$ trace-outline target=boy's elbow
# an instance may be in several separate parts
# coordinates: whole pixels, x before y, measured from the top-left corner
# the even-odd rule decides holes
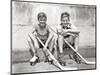
[[[80,30],[76,29],[73,29],[74,31],[80,33]]]

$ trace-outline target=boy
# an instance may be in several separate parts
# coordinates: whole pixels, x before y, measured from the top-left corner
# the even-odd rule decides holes
[[[36,37],[37,37],[42,41],[45,46],[46,47],[49,48],[50,52],[53,48],[53,44],[54,44],[53,40],[54,42],[53,37],[54,36],[52,32],[48,27],[46,23],[47,19],[47,17],[45,13],[44,12],[40,12],[37,17],[39,24],[37,25],[36,26],[32,33],[29,34],[29,39],[28,40],[34,55],[33,56],[31,60],[29,61],[32,63],[36,63],[38,59],[37,50],[40,50],[38,49],[43,48],[43,52],[44,50],[45,52],[45,48],[44,49],[43,47],[39,42]]]
[[[64,39],[68,41],[67,42],[71,45],[77,50],[78,50],[78,41],[79,43],[78,39],[78,35],[79,31],[75,28],[77,27],[72,26],[69,22],[70,22],[70,17],[69,13],[65,12],[61,14],[61,21],[60,28],[58,30],[58,44],[60,52],[60,55],[63,55],[63,49],[65,44],[67,46],[68,47],[65,43],[64,40]],[[74,55],[75,55],[75,62],[76,60],[77,62],[76,58],[77,59],[75,52],[73,55]],[[73,56],[73,57],[74,57],[74,56]]]

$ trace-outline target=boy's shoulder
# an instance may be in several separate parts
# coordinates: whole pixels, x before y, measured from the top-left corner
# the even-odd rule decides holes
[[[35,26],[33,26],[31,32],[30,30],[29,35],[32,35],[36,33],[37,27]]]

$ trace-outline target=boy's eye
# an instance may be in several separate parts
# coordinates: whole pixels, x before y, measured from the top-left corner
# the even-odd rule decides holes
[[[63,16],[62,21],[68,21],[68,17],[64,17]]]
[[[62,20],[63,22],[67,22],[67,20]]]
[[[46,20],[46,18],[41,17],[40,20]]]

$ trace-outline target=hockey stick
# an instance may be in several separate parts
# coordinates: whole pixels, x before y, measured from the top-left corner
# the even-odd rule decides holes
[[[86,64],[91,64],[91,65],[96,63],[94,62],[90,62],[88,61],[84,58],[77,52],[75,48],[73,48],[64,38],[65,43],[78,55]]]
[[[78,68],[67,68],[62,66],[58,61],[59,60],[56,60],[54,56],[52,54],[43,43],[38,37],[36,37],[37,39],[42,45],[46,50],[49,55],[54,62],[55,60],[55,62],[60,69],[63,70],[76,70]]]
[[[76,49],[71,46],[67,41],[67,40],[64,39],[65,43],[68,44],[69,47],[81,58],[85,63],[86,64],[90,64],[91,65],[96,63],[94,62],[90,62],[88,61],[79,54],[76,50]],[[57,34],[57,32],[56,32],[49,26],[48,26],[51,30]],[[61,35],[60,33],[59,35]]]

